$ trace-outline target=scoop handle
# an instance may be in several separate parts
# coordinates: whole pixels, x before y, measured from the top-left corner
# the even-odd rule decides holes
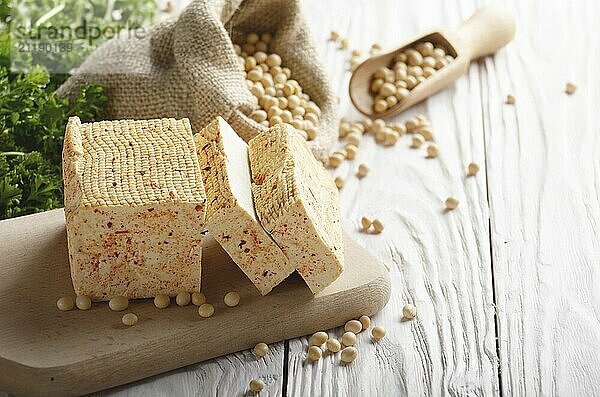
[[[476,59],[494,53],[511,41],[515,33],[515,24],[513,15],[509,10],[502,6],[495,4],[480,9],[473,14],[469,19],[462,24],[457,33],[461,41],[466,48],[470,55],[471,59]]]

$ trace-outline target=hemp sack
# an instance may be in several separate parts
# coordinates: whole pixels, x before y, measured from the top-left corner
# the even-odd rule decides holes
[[[316,158],[325,162],[337,139],[338,118],[336,97],[333,93],[324,69],[320,63],[298,0],[194,0],[177,19],[163,22],[146,31],[143,38],[124,31],[98,48],[59,89],[58,95],[68,97],[74,95],[82,84],[94,82],[103,86],[108,97],[107,111],[109,118],[118,119],[189,118],[195,131],[199,131],[218,116],[223,117],[246,142],[267,129],[247,116],[258,107],[256,98],[249,92],[233,46],[237,38],[249,32],[269,32],[274,36],[269,49],[282,57],[283,65],[291,69],[292,75],[323,111],[318,126],[318,136],[308,144]]]

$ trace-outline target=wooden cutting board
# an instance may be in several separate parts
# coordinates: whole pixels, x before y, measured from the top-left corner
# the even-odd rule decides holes
[[[366,251],[346,236],[346,268],[342,277],[314,297],[298,275],[293,275],[263,298],[214,240],[209,237],[204,245],[202,264],[202,290],[216,309],[214,316],[207,319],[199,317],[196,306],[179,307],[174,304],[163,310],[156,309],[151,300],[132,301],[127,312],[137,313],[139,323],[131,328],[121,324],[122,313],[111,312],[106,303],[95,303],[91,310],[62,312],[56,308],[56,300],[63,295],[74,295],[69,270],[63,209],[0,222],[0,389],[22,395],[79,395],[119,385],[222,355],[250,348],[258,342],[271,343],[339,326],[351,318],[377,313],[387,302],[390,295],[390,283],[387,269]],[[229,308],[223,304],[223,296],[232,289],[240,293],[241,301],[239,307]]]

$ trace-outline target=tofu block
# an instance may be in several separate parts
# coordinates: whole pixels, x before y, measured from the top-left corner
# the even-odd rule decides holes
[[[66,224],[71,274],[76,295],[87,295],[98,302],[116,296],[125,296],[129,298],[150,298],[162,293],[174,296],[180,291],[200,291],[201,252],[205,214],[205,196],[200,167],[189,121],[169,119],[134,121],[105,121],[86,124],[75,117],[69,119],[65,134],[63,154],[63,170]]]
[[[295,270],[282,251],[260,224],[256,215],[252,196],[250,167],[248,160],[248,146],[227,123],[223,118],[219,117],[200,132],[195,137],[207,197],[206,224],[208,231],[223,248],[263,295],[268,293]]]
[[[272,127],[266,132],[252,139],[249,143],[249,153],[253,184],[252,189],[257,215],[262,225],[270,234],[305,281],[313,293],[319,292],[339,277],[344,268],[344,251],[338,191],[333,180],[320,162],[315,159],[307,145],[293,127],[287,124],[280,124]]]

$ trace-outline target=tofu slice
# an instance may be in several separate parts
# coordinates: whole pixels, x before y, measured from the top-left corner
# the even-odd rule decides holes
[[[74,117],[69,120],[66,130],[63,153],[63,170],[66,225],[72,281],[76,294],[89,296],[94,300],[107,300],[115,296],[125,296],[129,298],[149,298],[161,293],[173,296],[182,291],[200,291],[201,251],[205,213],[205,196],[200,167],[189,121],[169,119],[134,121],[106,121],[86,124]]]
[[[295,270],[282,251],[260,224],[256,217],[251,188],[251,175],[248,160],[248,146],[227,123],[220,116],[195,136],[207,198],[206,225],[209,232],[264,296],[286,278]]]
[[[249,153],[253,184],[252,188],[256,210],[261,223],[285,253],[292,265],[304,279],[313,293],[319,292],[339,277],[344,268],[344,251],[338,191],[333,180],[321,163],[316,160],[305,142],[291,125],[281,124],[272,127],[266,132],[252,139],[249,143]]]

